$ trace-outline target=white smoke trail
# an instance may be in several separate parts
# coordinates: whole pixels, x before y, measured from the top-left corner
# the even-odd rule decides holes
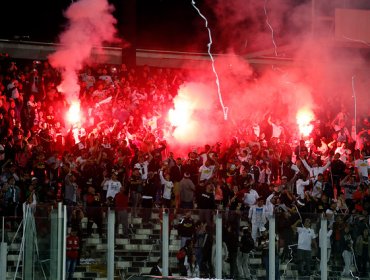
[[[274,30],[269,21],[269,19],[267,11],[267,0],[265,0],[264,3],[264,11],[266,18],[266,23],[270,29],[271,31],[272,42],[274,47],[274,52],[275,56],[278,56],[277,49],[277,45],[275,41],[274,34]]]
[[[209,39],[209,43],[207,44],[208,48],[208,54],[212,62],[212,69],[216,78],[216,82],[219,100],[222,108],[223,109],[224,119],[227,120],[228,112],[228,107],[225,107],[222,96],[221,92],[219,79],[218,74],[215,67],[215,62],[213,56],[211,52],[212,40],[211,30],[208,25],[208,21],[206,17],[201,13],[194,0],[192,0],[192,4],[195,10],[197,11],[201,18],[203,18],[205,22],[205,27],[207,28],[208,32]]]

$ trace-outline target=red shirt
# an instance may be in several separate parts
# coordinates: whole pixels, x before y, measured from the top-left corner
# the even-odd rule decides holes
[[[352,197],[354,201],[355,199],[356,203],[358,201],[362,201],[364,197],[364,192],[363,194],[362,190],[357,190],[353,193]]]
[[[88,207],[96,207],[100,206],[100,196],[97,194],[92,194],[90,193],[86,195],[86,203]]]
[[[127,194],[125,193],[120,192],[116,194],[114,199],[115,201],[115,210],[118,211],[126,210],[128,208],[129,204],[129,198]]]
[[[69,235],[67,238],[66,250],[66,254],[67,258],[72,259],[77,259],[79,254],[78,249],[79,251],[79,239],[77,236]]]

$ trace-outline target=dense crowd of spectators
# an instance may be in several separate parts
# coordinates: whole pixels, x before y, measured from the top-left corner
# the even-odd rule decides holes
[[[20,65],[9,59],[1,63],[0,88],[0,214],[11,217],[21,217],[22,203],[26,203],[35,209],[37,204],[52,204],[62,200],[68,207],[68,221],[70,226],[79,228],[82,216],[88,217],[87,235],[92,234],[92,224],[96,224],[101,236],[104,207],[115,207],[117,214],[117,224],[122,224],[124,237],[129,234],[129,218],[141,217],[144,223],[151,223],[151,208],[160,206],[176,209],[199,209],[199,220],[190,232],[178,231],[183,238],[183,247],[189,238],[193,238],[195,259],[190,254],[187,263],[197,261],[201,272],[210,270],[212,255],[199,246],[212,246],[212,240],[198,241],[213,226],[212,211],[216,209],[225,210],[225,238],[231,277],[237,274],[235,253],[240,246],[239,235],[241,219],[249,223],[248,229],[241,231],[253,238],[252,247],[262,248],[263,231],[268,227],[268,217],[276,215],[281,260],[290,258],[289,245],[294,243],[296,230],[301,235],[305,227],[302,220],[302,230],[297,230],[297,220],[305,219],[312,214],[325,214],[329,220],[330,246],[333,251],[331,262],[342,262],[342,254],[348,246],[355,246],[359,269],[365,274],[369,248],[366,232],[369,227],[370,190],[369,185],[370,129],[369,116],[358,117],[357,128],[345,105],[331,104],[333,109],[318,115],[311,135],[297,143],[292,142],[283,118],[269,113],[257,124],[244,119],[237,124],[232,138],[220,143],[217,139],[205,144],[203,148],[189,151],[186,157],[172,151],[165,139],[173,130],[165,117],[181,84],[188,80],[186,70],[143,67],[129,68],[124,64],[118,66],[97,65],[86,67],[79,74],[81,108],[84,116],[80,122],[69,124],[65,117],[70,105],[57,86],[60,82],[60,73],[46,61],[25,61]],[[204,262],[202,252],[207,252],[208,261]]]

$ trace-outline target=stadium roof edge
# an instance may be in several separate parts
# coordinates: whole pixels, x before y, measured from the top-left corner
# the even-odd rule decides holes
[[[150,49],[142,49],[138,48],[136,51],[136,62],[137,66],[146,65],[158,67],[181,68],[185,67],[187,68],[198,67],[200,61],[209,61],[210,57],[207,53],[195,52],[188,52]],[[0,52],[4,53],[8,53],[10,57],[17,59],[31,59],[46,60],[49,55],[56,51],[61,44],[30,41],[14,40],[0,39]],[[94,48],[91,56],[91,60],[98,63],[118,64],[122,64],[123,49],[119,47]],[[284,65],[292,63],[290,58],[281,58],[262,56],[258,58],[259,52],[254,55],[240,56],[233,54],[212,54],[215,58],[222,57],[231,57],[236,56],[240,58],[248,60],[251,64],[277,64]]]

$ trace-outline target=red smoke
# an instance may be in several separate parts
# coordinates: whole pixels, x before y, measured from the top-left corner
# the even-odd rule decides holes
[[[229,108],[228,120],[224,121],[215,83],[215,76],[211,69],[210,61],[199,63],[199,67],[190,74],[190,82],[183,85],[174,101],[174,108],[169,114],[169,120],[175,127],[173,142],[183,145],[201,145],[229,139],[231,131],[241,130],[245,124],[261,123],[266,115],[271,115],[273,122],[281,122],[293,137],[295,133],[299,134],[296,117],[303,108],[317,116],[324,113],[335,115],[340,109],[340,105],[344,103],[353,118],[352,76],[356,76],[358,112],[363,112],[370,107],[367,92],[369,85],[366,68],[366,62],[358,51],[336,47],[323,23],[317,24],[313,34],[311,28],[311,1],[279,0],[258,1],[244,0],[222,1],[208,1],[208,8],[212,9],[218,26],[209,26],[218,35],[213,37],[213,51],[220,45],[229,50],[227,55],[214,57],[225,105]],[[65,15],[71,21],[66,31],[60,37],[61,46],[56,53],[49,57],[53,66],[62,69],[63,80],[61,87],[70,103],[77,98],[79,90],[77,73],[89,57],[93,47],[101,47],[103,42],[115,40],[115,20],[111,14],[113,8],[104,0],[81,0],[71,5]],[[204,30],[201,37],[207,37],[203,19],[199,17],[199,30]],[[274,31],[274,39],[267,24],[264,8],[268,15],[270,24]],[[278,57],[274,55],[272,38],[276,41]],[[254,64],[252,68],[248,61]]]
[[[174,100],[174,108],[169,111],[168,119],[175,128],[173,136],[178,144],[185,145],[198,145],[206,143],[211,139],[218,139],[221,134],[221,127],[223,123],[221,114],[222,110],[218,111],[215,95],[211,94],[216,90],[202,83],[187,83],[181,87],[177,95]]]
[[[113,6],[109,5],[107,0],[80,0],[72,4],[65,13],[66,18],[70,21],[66,29],[60,36],[60,46],[55,53],[48,57],[52,66],[61,70],[62,77],[62,81],[58,89],[64,94],[68,103],[78,102],[79,92],[78,73],[90,57],[93,48],[101,48],[104,42],[109,42],[116,41],[116,28],[115,30],[116,19],[112,16]]]
[[[194,83],[184,85],[180,91],[180,95],[175,101],[175,112],[181,108],[184,100],[199,100],[188,111],[189,120],[184,130],[179,125],[175,134],[178,141],[190,143],[212,143],[230,137],[229,131],[236,131],[246,124],[251,125],[256,122],[261,124],[266,115],[272,115],[272,122],[280,122],[291,137],[299,137],[303,134],[307,134],[314,117],[326,116],[335,117],[343,103],[353,119],[354,115],[351,81],[355,74],[356,81],[357,106],[361,106],[360,112],[364,113],[370,108],[366,88],[369,84],[365,77],[368,72],[366,61],[358,50],[337,47],[332,40],[324,22],[317,23],[313,34],[311,28],[311,1],[286,1],[282,0],[256,1],[234,0],[236,1],[208,1],[208,8],[213,10],[218,25],[209,27],[219,36],[213,36],[213,45],[216,50],[218,44],[230,50],[229,55],[219,56],[214,54],[224,102],[229,109],[229,118],[225,123],[222,119],[222,110],[218,102],[217,91],[214,85],[215,77],[210,68],[210,61],[200,64],[198,69],[190,76]],[[264,8],[266,8],[271,26],[274,30],[278,56],[274,56],[271,32],[266,23]],[[301,122],[301,112],[306,117],[311,117],[298,129],[297,121]],[[202,30],[203,19],[199,17],[199,30]],[[248,59],[253,62],[253,67],[248,63]],[[245,53],[245,57],[236,54]],[[259,65],[259,60],[265,60]],[[183,110],[181,115],[186,115]]]

